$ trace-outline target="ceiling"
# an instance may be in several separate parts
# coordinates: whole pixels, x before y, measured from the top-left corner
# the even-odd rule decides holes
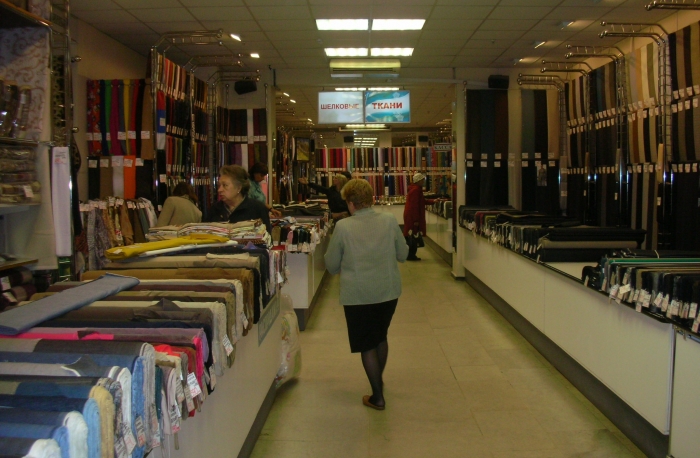
[[[675,12],[667,10],[646,11],[643,6],[651,0],[71,0],[71,12],[77,17],[144,56],[163,33],[223,29],[223,49],[219,46],[180,45],[168,51],[168,57],[184,65],[190,55],[219,54],[223,51],[244,54],[259,53],[260,59],[243,57],[243,70],[275,71],[277,86],[298,102],[292,105],[284,95],[279,100],[281,110],[294,109],[278,113],[278,123],[303,123],[308,118],[316,121],[318,91],[333,90],[333,86],[397,86],[411,90],[412,122],[406,128],[434,128],[451,114],[457,69],[488,69],[490,73],[511,71],[515,66],[531,73],[538,71],[542,59],[562,61],[566,44],[587,45],[614,45],[620,38],[599,38],[601,20],[656,23]],[[324,47],[414,47],[412,57],[401,58],[401,71],[398,78],[388,80],[341,81],[330,77],[329,61],[324,52]],[[368,18],[427,19],[422,31],[317,31],[315,19]],[[239,34],[243,42],[230,39],[229,33]],[[539,41],[547,42],[535,50],[534,44]],[[576,21],[563,29],[562,22]]]

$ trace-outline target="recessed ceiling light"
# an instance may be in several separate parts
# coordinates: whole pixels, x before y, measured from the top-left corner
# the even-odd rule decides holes
[[[292,99],[290,99],[291,104],[292,103],[296,103],[296,101]]]
[[[545,41],[535,41],[533,44],[535,49],[536,49],[542,46],[547,42]]]
[[[364,57],[368,56],[368,48],[325,48],[324,51],[328,57]]]
[[[232,33],[231,32],[230,37],[233,39],[237,41],[241,41],[241,39],[239,35]]]
[[[398,56],[407,57],[412,55],[414,48],[371,48],[371,56],[377,57],[380,56]]]
[[[424,27],[425,19],[374,19],[372,22],[372,30],[420,30]]]
[[[574,21],[563,21],[559,23],[559,25],[562,30],[570,26],[576,22]]]
[[[355,92],[360,91],[364,91],[367,89],[363,87],[347,87],[343,88],[339,87],[334,89],[336,90],[334,91],[350,91]]]
[[[316,22],[318,30],[368,30],[369,19],[317,19]]]
[[[250,56],[252,58],[258,58],[260,57],[258,53],[251,53]]]
[[[282,94],[286,96],[289,97],[289,94],[285,92]]]

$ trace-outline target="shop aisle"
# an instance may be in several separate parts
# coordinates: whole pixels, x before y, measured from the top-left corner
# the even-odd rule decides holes
[[[404,290],[389,332],[389,357],[384,377],[387,409],[381,413],[361,405],[362,395],[371,393],[358,355],[350,355],[342,309],[338,304],[339,281],[337,275],[327,282],[308,327],[301,337],[303,366],[299,380],[281,388],[253,453],[254,458],[369,457],[487,458],[641,457],[645,456],[565,379],[480,296],[464,283],[453,280],[447,265],[427,248],[419,250],[423,261],[401,265]]]

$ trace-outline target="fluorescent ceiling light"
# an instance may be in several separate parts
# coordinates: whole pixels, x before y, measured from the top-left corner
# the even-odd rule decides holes
[[[386,56],[398,56],[407,57],[412,55],[414,48],[371,48],[371,56],[377,57]]]
[[[291,104],[292,103],[296,103],[296,101],[292,99],[290,99]]]
[[[316,23],[318,30],[368,30],[369,26],[368,27],[369,19],[317,19]]]
[[[333,78],[362,78],[363,74],[359,73],[346,73],[340,74],[332,73],[331,76]]]
[[[401,89],[398,87],[371,87],[367,90],[372,91],[395,91]]]
[[[241,39],[239,35],[232,33],[231,32],[230,37],[233,39],[237,41],[241,41]]]
[[[372,22],[372,30],[420,30],[424,27],[425,19],[374,19]]]
[[[547,42],[545,41],[535,41],[533,44],[535,49],[536,49],[542,46]]]
[[[335,88],[335,91],[353,91],[351,92],[365,91],[366,89],[367,88],[359,87],[345,87],[343,88]]]
[[[250,56],[252,58],[258,58],[260,57],[258,53],[251,53]]]
[[[381,129],[386,128],[386,124],[347,124],[345,127],[349,129]]]
[[[364,57],[368,56],[368,48],[325,48],[324,51],[328,57]]]
[[[283,92],[283,95],[287,96],[288,98],[289,96],[289,94],[285,92]]]
[[[516,65],[522,61],[524,60],[521,58],[514,58],[512,61],[514,66],[515,65]]]
[[[559,25],[562,30],[570,26],[576,22],[574,21],[563,21],[559,23]]]

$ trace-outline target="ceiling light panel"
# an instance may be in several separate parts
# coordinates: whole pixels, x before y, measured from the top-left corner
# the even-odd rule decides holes
[[[383,30],[422,30],[425,23],[425,19],[374,19],[372,22],[372,31]]]
[[[317,19],[316,23],[318,30],[368,30],[369,26],[369,19]]]
[[[328,57],[364,57],[368,56],[368,48],[325,48],[324,51]]]
[[[413,48],[371,48],[371,56],[376,57],[384,57],[388,56],[403,57],[410,57],[413,53]]]

